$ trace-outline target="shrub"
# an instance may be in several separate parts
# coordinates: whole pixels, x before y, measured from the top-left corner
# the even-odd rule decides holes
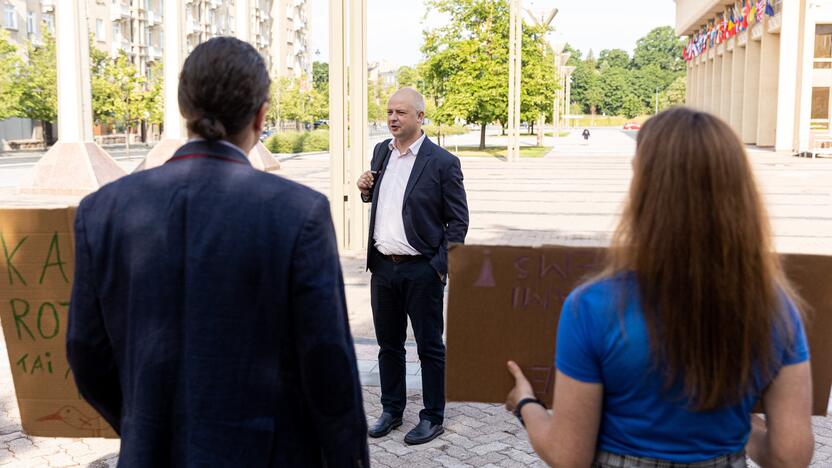
[[[302,151],[304,152],[329,151],[329,130],[318,128],[320,129],[304,133],[302,147]]]
[[[282,132],[272,135],[263,143],[270,152],[275,153],[291,154],[305,152],[327,151],[329,148],[329,131],[324,129],[320,129],[314,131],[306,132],[288,131]]]
[[[441,125],[442,137],[446,136],[467,134],[469,131],[465,126],[459,125],[447,126],[449,125]],[[424,125],[422,128],[426,134],[430,137],[436,137],[438,128],[436,125],[430,124],[432,125]]]
[[[293,153],[300,152],[302,148],[302,133],[289,131],[285,132],[280,132],[273,135],[266,140],[265,145],[272,153]]]

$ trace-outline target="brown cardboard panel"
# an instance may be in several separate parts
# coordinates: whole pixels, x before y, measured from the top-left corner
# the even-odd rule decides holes
[[[554,361],[556,330],[562,304],[569,292],[600,269],[603,253],[602,248],[557,246],[525,247],[456,245],[449,252],[450,265],[447,328],[446,394],[448,401],[504,402],[513,382],[505,367],[506,360],[513,359],[521,366],[534,387],[538,397],[551,404],[555,372]],[[812,357],[812,373],[814,389],[813,413],[820,415],[826,414],[832,383],[832,289],[829,282],[832,277],[832,257],[793,254],[782,256],[787,275],[811,309],[806,325]]]
[[[24,430],[30,435],[70,437],[115,437],[115,433],[78,394],[66,359],[65,348],[66,329],[74,268],[74,241],[73,227],[75,207],[62,208],[0,209],[0,318],[7,348]]]

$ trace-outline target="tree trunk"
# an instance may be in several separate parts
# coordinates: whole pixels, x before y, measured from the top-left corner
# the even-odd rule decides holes
[[[545,118],[544,114],[540,114],[538,122],[537,143],[538,148],[543,146],[544,134]]]
[[[533,135],[534,133],[535,122],[533,121],[532,121],[529,126],[529,135]]]
[[[485,146],[486,128],[486,124],[481,124],[480,141],[479,146],[479,150],[485,150]]]
[[[41,121],[43,132],[43,138],[46,146],[48,147],[53,145],[54,143],[53,126],[52,122],[47,121],[43,120],[45,121]]]

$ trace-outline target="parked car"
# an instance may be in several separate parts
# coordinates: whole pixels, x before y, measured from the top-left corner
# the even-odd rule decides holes
[[[260,137],[260,141],[262,142],[269,138],[274,132],[272,129],[264,129]]]
[[[313,123],[313,128],[315,129],[324,128],[328,128],[328,120],[322,119],[323,120],[318,120]]]
[[[639,123],[635,122],[628,122],[623,125],[623,130],[639,130],[641,126]]]

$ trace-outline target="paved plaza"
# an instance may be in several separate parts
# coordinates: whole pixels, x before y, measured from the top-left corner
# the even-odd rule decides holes
[[[544,158],[529,158],[512,165],[497,158],[464,158],[462,164],[472,220],[467,240],[471,244],[531,245],[606,242],[613,230],[631,178],[630,161],[635,149],[633,135],[616,130],[594,130],[589,143],[583,142],[578,131],[557,140],[555,149]],[[369,439],[373,466],[394,467],[424,467],[545,466],[534,454],[519,423],[499,405],[449,403],[447,410],[445,434],[430,443],[412,448],[402,442],[405,433],[416,423],[421,405],[419,364],[412,338],[407,345],[409,402],[404,425],[383,439]],[[757,178],[763,190],[780,251],[832,255],[832,159],[803,159],[751,148],[750,152]],[[22,434],[5,345],[0,336],[0,421],[0,466],[115,466],[119,441],[102,439],[67,439],[30,437]],[[344,252],[342,257],[350,318],[364,391],[364,402],[368,419],[374,420],[380,413],[376,351],[369,300],[369,274],[365,272],[363,252]],[[328,154],[283,158],[279,174],[327,193],[329,181]],[[15,201],[14,188],[37,155],[0,155],[0,204]],[[832,467],[832,417],[813,417],[816,448],[812,467]],[[449,139],[447,146],[472,144],[478,134]],[[127,159],[116,153],[120,164],[129,170],[139,164],[140,158]],[[498,140],[489,136],[489,145]]]

